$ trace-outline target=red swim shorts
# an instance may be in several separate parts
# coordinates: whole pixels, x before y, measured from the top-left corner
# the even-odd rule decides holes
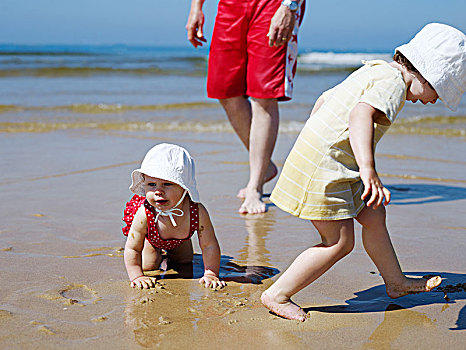
[[[297,53],[297,34],[304,11],[304,3],[296,13],[297,19],[292,38],[287,44],[279,47],[269,47],[267,34],[269,30],[271,19],[280,5],[281,0],[220,0],[210,49],[208,68],[207,93],[210,98],[223,99],[246,95],[257,98],[276,98],[282,101],[291,99],[293,88],[293,79],[296,69]]]

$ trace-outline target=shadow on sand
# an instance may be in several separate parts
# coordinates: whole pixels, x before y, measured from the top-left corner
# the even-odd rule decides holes
[[[386,188],[391,192],[392,198],[390,204],[397,205],[404,205],[421,204],[439,202],[452,201],[466,199],[466,187],[451,186],[432,184],[397,184],[395,185],[386,185]],[[271,207],[275,207],[274,203],[268,202],[266,205],[267,210]],[[270,198],[270,194],[264,194],[261,198],[266,199]]]
[[[233,281],[239,283],[262,284],[262,281],[272,277],[279,273],[279,269],[262,266],[242,266],[233,262],[231,256],[221,255],[220,272],[220,276],[226,281]],[[189,264],[175,264],[169,263],[161,270],[160,277],[162,279],[173,279],[177,278],[190,279],[198,279],[202,277],[204,273],[203,263],[201,254],[194,254],[193,262]],[[169,270],[174,270],[177,274],[169,273],[165,273]]]
[[[356,297],[345,301],[346,305],[338,305],[315,307],[304,308],[304,312],[313,311],[332,313],[359,313],[386,312],[405,309],[410,309],[417,306],[439,304],[454,304],[458,300],[466,300],[466,274],[447,273],[405,272],[406,275],[421,277],[427,275],[440,275],[442,278],[442,284],[431,292],[416,294],[412,294],[396,299],[391,299],[386,293],[384,284],[377,286],[355,293]],[[449,328],[452,330],[462,330],[466,329],[466,307],[463,307],[458,316],[455,328]]]
[[[391,204],[400,205],[404,205],[421,204],[438,202],[451,201],[466,199],[466,188],[464,187],[451,186],[432,184],[399,184],[395,185],[387,185],[386,188],[391,192],[392,196]]]

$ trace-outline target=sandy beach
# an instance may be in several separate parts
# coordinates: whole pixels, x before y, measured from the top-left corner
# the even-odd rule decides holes
[[[442,288],[420,295],[412,295],[393,300],[386,295],[382,280],[362,247],[358,226],[356,249],[316,282],[296,295],[295,301],[309,311],[309,319],[303,323],[285,320],[270,313],[259,303],[259,296],[303,249],[319,242],[318,234],[309,222],[295,218],[270,204],[266,215],[242,216],[236,213],[241,201],[234,196],[248,178],[247,154],[233,133],[154,132],[72,128],[47,132],[3,132],[0,141],[0,189],[2,196],[0,235],[1,284],[0,289],[0,349],[126,349],[130,348],[201,349],[417,349],[422,348],[463,349],[466,341],[466,300],[465,281],[466,216],[465,139],[457,137],[388,133],[377,148],[377,166],[384,182],[392,192],[393,203],[388,206],[388,224],[392,239],[404,272],[413,276],[440,274],[443,279]],[[221,275],[229,285],[219,292],[202,288],[197,282],[203,271],[201,255],[196,254],[193,265],[182,270],[153,271],[159,282],[156,288],[149,290],[130,289],[123,262],[122,209],[129,197],[129,175],[150,147],[159,142],[177,143],[187,148],[196,160],[198,186],[202,201],[209,210],[222,250]],[[281,166],[297,134],[280,133],[274,160]],[[265,187],[270,193],[274,182]],[[194,237],[195,252],[200,250]]]
[[[355,250],[315,283],[297,294],[294,300],[309,312],[309,319],[302,324],[278,318],[260,304],[259,295],[282,273],[302,250],[319,242],[319,235],[309,222],[293,217],[269,203],[266,215],[242,216],[236,213],[241,203],[235,194],[248,180],[248,157],[218,104],[205,96],[206,51],[161,48],[61,47],[3,48],[0,64],[0,190],[2,202],[0,213],[0,349],[126,349],[130,348],[257,349],[417,349],[424,347],[463,349],[466,341],[465,239],[466,223],[466,142],[466,102],[462,102],[454,114],[439,103],[427,106],[408,103],[377,148],[377,170],[392,193],[392,202],[387,209],[389,229],[403,269],[411,276],[440,274],[445,281],[433,292],[392,300],[386,295],[382,280],[362,246],[358,226]],[[130,172],[137,167],[148,149],[160,142],[176,143],[188,149],[196,161],[198,187],[203,204],[208,208],[222,250],[221,275],[229,284],[224,290],[214,291],[202,288],[198,283],[203,271],[199,247],[194,237],[195,257],[193,265],[176,272],[170,265],[152,273],[160,281],[153,290],[138,290],[130,288],[123,261],[122,211],[129,198]],[[280,133],[273,159],[281,167],[319,94],[341,81],[367,57],[368,53],[350,53],[350,63],[345,53],[330,53],[323,67],[311,53],[302,55],[293,101],[280,105]],[[265,192],[270,194],[275,181],[266,185]]]

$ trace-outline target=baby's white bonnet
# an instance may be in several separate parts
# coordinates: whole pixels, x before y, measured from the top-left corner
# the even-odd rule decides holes
[[[174,144],[163,143],[155,146],[148,151],[139,169],[135,169],[131,175],[132,179],[132,183],[129,189],[134,193],[145,197],[145,191],[143,187],[144,179],[143,174],[157,178],[170,181],[179,185],[187,191],[190,197],[193,202],[200,202],[195,177],[195,168],[194,161],[186,149]]]

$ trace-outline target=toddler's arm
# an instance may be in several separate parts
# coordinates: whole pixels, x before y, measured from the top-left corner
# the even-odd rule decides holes
[[[364,185],[364,191],[360,199],[365,200],[370,194],[370,198],[367,202],[367,206],[371,206],[375,209],[380,206],[385,198],[385,204],[388,204],[390,200],[390,192],[384,187],[375,170],[374,148],[374,122],[377,120],[383,120],[384,114],[370,105],[362,102],[356,105],[350,114],[349,125],[350,141],[359,169],[361,179]]]
[[[154,287],[155,278],[144,275],[142,267],[142,251],[144,246],[144,242],[147,230],[147,220],[144,208],[142,205],[137,211],[135,215],[130,229],[128,233],[128,237],[125,245],[124,254],[124,260],[128,275],[131,282],[131,287],[148,288]]]
[[[200,249],[201,247],[205,271],[203,276],[198,282],[208,287],[214,288],[218,287],[222,288],[226,285],[225,282],[219,279],[220,258],[221,254],[219,245],[215,235],[214,229],[207,211],[205,207],[201,204],[199,204],[199,219],[200,217],[198,234]]]

